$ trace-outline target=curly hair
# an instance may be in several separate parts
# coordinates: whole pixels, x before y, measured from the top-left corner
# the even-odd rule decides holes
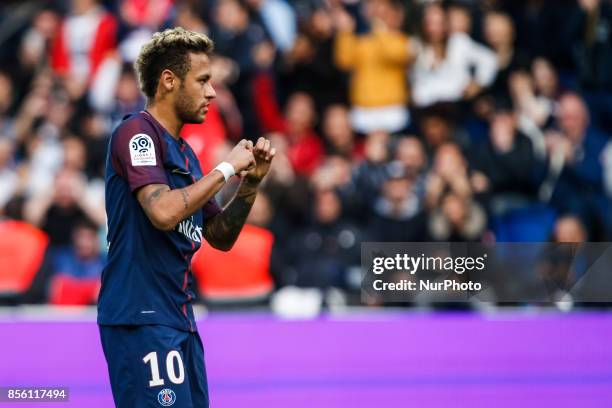
[[[137,74],[141,90],[150,99],[154,98],[162,71],[168,69],[183,80],[190,67],[189,53],[204,53],[208,55],[213,51],[214,45],[212,40],[203,34],[187,30],[181,27],[175,27],[154,34],[151,39],[142,48],[139,55],[134,64],[134,68]]]

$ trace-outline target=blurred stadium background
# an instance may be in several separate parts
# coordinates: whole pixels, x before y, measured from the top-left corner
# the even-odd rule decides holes
[[[508,406],[609,407],[612,402],[612,315],[607,308],[530,305],[447,305],[440,311],[440,305],[387,305],[379,299],[360,299],[360,243],[365,241],[516,242],[612,242],[612,2],[608,0],[462,0],[440,2],[412,0],[100,0],[2,1],[0,5],[0,386],[69,386],[73,407],[108,407],[112,401],[95,322],[95,303],[105,256],[104,161],[110,132],[126,113],[143,109],[144,101],[131,65],[144,41],[160,29],[176,26],[207,33],[216,41],[212,78],[218,95],[205,124],[185,126],[182,135],[198,154],[204,170],[210,170],[239,139],[269,136],[279,152],[236,247],[227,254],[203,247],[193,266],[214,407]],[[233,182],[217,198],[224,204],[237,186]]]

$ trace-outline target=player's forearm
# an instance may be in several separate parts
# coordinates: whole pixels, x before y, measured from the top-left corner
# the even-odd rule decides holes
[[[209,244],[218,249],[227,251],[232,248],[237,239],[251,209],[255,200],[259,182],[248,181],[245,177],[234,197],[222,212],[209,221],[205,229],[204,235]]]
[[[224,186],[225,182],[223,175],[217,171],[213,171],[193,184],[181,189],[171,189],[166,185],[159,184],[146,186],[139,192],[137,197],[150,220],[156,228],[164,230],[172,230],[179,222],[188,217],[200,209]]]

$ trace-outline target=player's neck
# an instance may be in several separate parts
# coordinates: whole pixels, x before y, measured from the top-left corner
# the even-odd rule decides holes
[[[183,126],[183,124],[174,113],[172,109],[165,109],[157,104],[153,105],[147,105],[146,111],[157,120],[172,137],[178,140],[180,137],[180,132]]]

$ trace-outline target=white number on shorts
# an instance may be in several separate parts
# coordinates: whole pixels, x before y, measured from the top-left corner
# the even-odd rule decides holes
[[[184,368],[182,360],[180,355],[178,351],[173,350],[168,353],[166,360],[166,367],[169,380],[175,384],[179,384],[183,383],[184,379]],[[174,359],[176,358],[178,362],[178,372],[179,370],[178,377],[175,372]]]
[[[149,381],[149,386],[152,387],[157,386],[164,385],[164,379],[160,378],[157,354],[156,352],[151,352],[143,358],[143,362],[147,365],[150,360],[151,364],[152,380]]]
[[[184,367],[182,359],[179,352],[174,349],[167,354],[166,361],[166,370],[170,381],[175,384],[181,384],[184,380]],[[149,386],[152,387],[164,385],[164,380],[160,377],[157,352],[151,352],[143,358],[143,362],[147,365],[151,361],[151,372],[152,380],[149,381]],[[178,376],[175,371],[174,362],[175,358],[178,362]]]

